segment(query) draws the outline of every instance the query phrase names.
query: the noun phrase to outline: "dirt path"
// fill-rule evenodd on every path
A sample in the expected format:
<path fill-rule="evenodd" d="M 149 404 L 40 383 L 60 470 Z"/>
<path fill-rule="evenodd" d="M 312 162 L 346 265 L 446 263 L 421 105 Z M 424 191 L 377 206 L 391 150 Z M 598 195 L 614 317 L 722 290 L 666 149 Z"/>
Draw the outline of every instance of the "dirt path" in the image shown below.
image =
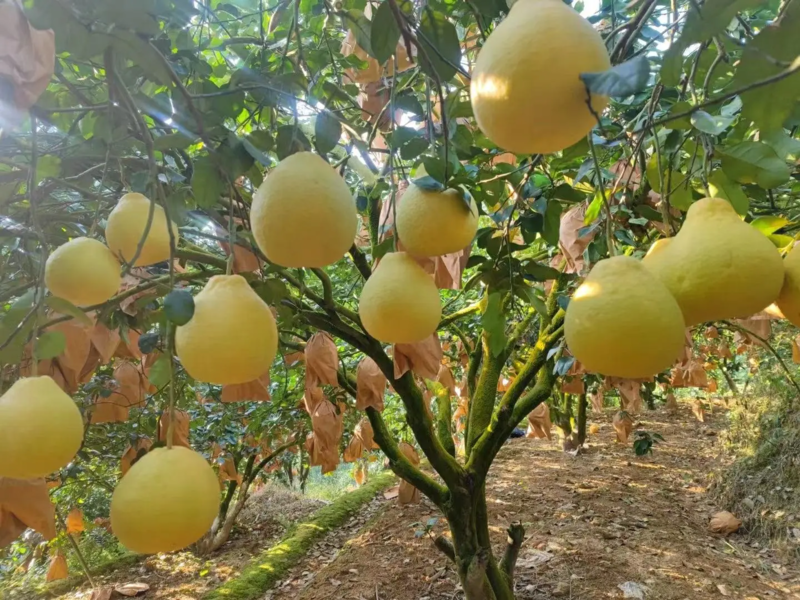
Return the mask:
<path fill-rule="evenodd" d="M 645 590 L 647 600 L 684 600 L 727 598 L 743 600 L 800 599 L 800 575 L 797 564 L 783 563 L 774 553 L 749 545 L 740 534 L 726 539 L 706 532 L 709 516 L 717 510 L 707 495 L 708 475 L 718 465 L 715 421 L 723 419 L 720 412 L 709 414 L 705 425 L 697 422 L 685 406 L 677 417 L 660 412 L 642 414 L 641 428 L 662 433 L 666 439 L 649 458 L 636 458 L 630 448 L 615 444 L 609 415 L 596 420 L 601 430 L 590 437 L 588 450 L 576 458 L 565 454 L 553 443 L 524 439 L 510 441 L 499 456 L 488 483 L 490 522 L 497 546 L 504 544 L 506 523 L 520 519 L 528 531 L 517 568 L 517 591 L 519 599 L 579 598 L 583 600 L 636 597 L 636 589 Z M 438 513 L 431 504 L 401 507 L 392 501 L 349 542 L 333 561 L 310 558 L 300 563 L 281 587 L 267 594 L 264 600 L 432 600 L 461 598 L 453 569 L 427 538 L 414 535 Z M 447 526 L 442 519 L 434 527 L 435 533 L 443 532 Z M 341 535 L 332 545 L 341 547 Z M 628 586 L 628 596 L 619 586 Z"/>

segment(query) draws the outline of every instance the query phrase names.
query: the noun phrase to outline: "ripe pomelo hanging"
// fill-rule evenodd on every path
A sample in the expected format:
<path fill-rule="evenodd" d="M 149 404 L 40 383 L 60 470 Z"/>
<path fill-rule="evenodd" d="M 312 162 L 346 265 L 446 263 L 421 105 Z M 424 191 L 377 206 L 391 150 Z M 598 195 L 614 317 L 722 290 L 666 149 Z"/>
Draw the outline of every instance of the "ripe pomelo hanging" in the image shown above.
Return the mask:
<path fill-rule="evenodd" d="M 45 284 L 52 294 L 79 306 L 85 306 L 103 303 L 116 294 L 121 284 L 120 264 L 106 245 L 94 239 L 79 236 L 58 247 L 48 258 L 45 269 Z"/>
<path fill-rule="evenodd" d="M 18 479 L 30 479 L 46 476 L 69 464 L 81 446 L 84 432 L 82 415 L 73 401 L 49 376 L 19 378 L 0 398 L 0 476 Z"/>
<path fill-rule="evenodd" d="M 779 252 L 769 239 L 759 231 L 741 220 L 729 202 L 718 198 L 705 198 L 694 203 L 689 208 L 682 228 L 662 250 L 648 253 L 643 262 L 650 271 L 665 284 L 680 305 L 687 327 L 709 321 L 747 317 L 764 309 L 778 298 L 784 279 L 784 268 Z"/>
<path fill-rule="evenodd" d="M 569 351 L 586 369 L 603 375 L 630 378 L 650 377 L 670 367 L 682 352 L 685 342 L 684 323 L 680 308 L 667 289 L 637 260 L 624 255 L 599 261 L 573 295 L 567 307 L 565 319 L 565 335 Z"/>
<path fill-rule="evenodd" d="M 254 195 L 250 217 L 253 234 L 259 247 L 270 261 L 286 267 L 320 268 L 334 263 L 341 259 L 354 242 L 358 224 L 356 204 L 348 186 L 342 177 L 318 155 L 308 152 L 299 152 L 284 159 L 269 174 Z"/>
<path fill-rule="evenodd" d="M 465 201 L 458 190 L 430 191 L 411 183 L 397 204 L 396 213 L 398 235 L 404 249 L 411 254 L 423 257 L 438 256 L 461 251 L 471 243 L 477 231 L 478 225 L 478 210 L 474 199 L 470 198 Z"/>
<path fill-rule="evenodd" d="M 219 275 L 211 278 L 203 289 L 194 299 L 194 313 L 188 324 L 176 328 L 176 352 L 183 366 L 191 376 L 199 381 L 222 385 L 246 383 L 255 380 L 268 371 L 277 353 L 278 334 L 275 320 L 270 309 L 241 275 Z"/>
<path fill-rule="evenodd" d="M 471 97 L 474 114 L 481 131 L 498 146 L 516 153 L 550 153 L 559 151 L 577 142 L 592 129 L 597 122 L 587 105 L 587 91 L 579 75 L 606 71 L 610 66 L 610 59 L 601 36 L 592 25 L 561 0 L 517 0 L 508 15 L 489 36 L 478 55 L 471 79 Z M 608 97 L 592 95 L 592 107 L 598 115 L 607 105 Z"/>
<path fill-rule="evenodd" d="M 151 201 L 144 195 L 137 193 L 128 193 L 123 196 L 109 215 L 105 235 L 108 246 L 115 255 L 125 261 L 132 261 L 145 230 L 151 205 Z M 147 266 L 168 260 L 170 255 L 170 240 L 164 208 L 155 204 L 152 222 L 146 239 L 134 266 Z M 172 228 L 177 244 L 178 228 L 173 221 Z"/>
<path fill-rule="evenodd" d="M 784 317 L 795 325 L 800 327 L 800 252 L 795 246 L 783 260 L 785 275 L 784 283 L 779 296 L 776 302 L 777 307 Z"/>
<path fill-rule="evenodd" d="M 414 343 L 424 340 L 435 332 L 441 319 L 441 304 L 438 290 L 432 278 L 411 256 L 404 252 L 387 253 L 364 286 L 359 301 L 359 313 L 362 323 L 369 334 L 378 340 L 387 343 Z"/>
<path fill-rule="evenodd" d="M 135 552 L 145 554 L 175 551 L 186 547 L 200 539 L 210 528 L 219 511 L 219 483 L 214 471 L 202 456 L 190 449 L 180 446 L 174 446 L 170 449 L 163 447 L 152 450 L 135 463 L 117 485 L 112 497 L 110 515 L 112 530 L 121 543 L 127 548 Z"/>

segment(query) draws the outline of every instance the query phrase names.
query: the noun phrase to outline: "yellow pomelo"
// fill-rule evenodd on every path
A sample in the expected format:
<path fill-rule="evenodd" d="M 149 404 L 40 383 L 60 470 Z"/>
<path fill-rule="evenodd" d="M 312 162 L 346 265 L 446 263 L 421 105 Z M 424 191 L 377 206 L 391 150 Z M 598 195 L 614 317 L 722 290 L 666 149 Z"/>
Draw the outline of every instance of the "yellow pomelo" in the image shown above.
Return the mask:
<path fill-rule="evenodd" d="M 397 230 L 401 242 L 405 250 L 411 254 L 424 257 L 442 255 L 461 251 L 471 243 L 478 229 L 478 210 L 474 199 L 470 198 L 468 205 L 457 190 L 449 189 L 442 192 L 425 190 L 412 183 L 404 193 L 396 208 Z"/>
<path fill-rule="evenodd" d="M 115 295 L 121 284 L 120 264 L 108 247 L 96 240 L 84 237 L 73 239 L 57 248 L 48 258 L 45 270 L 45 284 L 52 294 L 65 299 L 78 306 L 85 306 L 103 303 Z"/>
<path fill-rule="evenodd" d="M 276 355 L 278 336 L 275 320 L 270 309 L 252 289 L 245 279 L 239 275 L 219 275 L 211 278 L 201 292 L 194 298 L 195 310 L 191 321 L 176 329 L 176 352 L 183 366 L 192 377 L 200 381 L 222 385 L 247 383 L 259 378 L 268 371 Z"/>
<path fill-rule="evenodd" d="M 800 326 L 800 251 L 795 246 L 787 255 L 783 261 L 785 276 L 784 282 L 778 298 L 776 302 L 777 308 L 783 316 L 796 326 Z"/>
<path fill-rule="evenodd" d="M 415 343 L 423 340 L 435 332 L 441 319 L 441 306 L 439 292 L 432 278 L 411 256 L 404 252 L 395 252 L 384 256 L 375 270 L 364 286 L 359 300 L 359 313 L 362 323 L 369 334 L 378 340 L 387 343 Z"/>
<path fill-rule="evenodd" d="M 123 196 L 109 215 L 105 233 L 106 240 L 112 252 L 123 260 L 128 261 L 132 259 L 143 236 L 148 218 L 151 202 L 146 196 L 138 193 L 130 193 Z M 147 266 L 170 259 L 170 242 L 166 216 L 163 207 L 155 205 L 151 227 L 135 266 Z M 172 227 L 176 243 L 179 235 L 177 225 L 173 222 Z"/>
<path fill-rule="evenodd" d="M 706 198 L 691 204 L 681 230 L 662 250 L 648 253 L 643 262 L 646 267 L 666 285 L 682 309 L 687 327 L 707 321 L 747 317 L 764 309 L 778 298 L 784 279 L 784 270 L 779 252 L 769 239 L 753 227 L 742 221 L 728 201 L 716 198 Z"/>
<path fill-rule="evenodd" d="M 577 142 L 591 130 L 597 121 L 587 106 L 587 93 L 579 74 L 601 72 L 610 68 L 610 60 L 602 38 L 592 25 L 561 0 L 517 0 L 506 17 L 490 35 L 478 55 L 471 79 L 471 101 L 476 120 L 483 133 L 498 146 L 516 153 L 550 153 L 559 151 Z M 608 97 L 592 95 L 592 107 L 599 114 L 607 105 Z"/>
<path fill-rule="evenodd" d="M 673 238 L 663 238 L 655 241 L 651 246 L 646 254 L 645 258 L 651 259 L 657 254 L 665 250 Z"/>
<path fill-rule="evenodd" d="M 284 159 L 270 173 L 254 195 L 250 217 L 253 234 L 259 247 L 270 261 L 286 267 L 320 268 L 334 263 L 341 259 L 354 242 L 358 224 L 356 204 L 348 186 L 342 177 L 318 155 L 308 152 L 300 152 Z"/>
<path fill-rule="evenodd" d="M 587 369 L 604 375 L 628 378 L 650 377 L 670 367 L 682 352 L 685 341 L 683 319 L 680 308 L 667 289 L 637 260 L 624 255 L 599 261 L 573 295 L 568 305 L 565 318 L 565 336 L 569 350 Z"/>
<path fill-rule="evenodd" d="M 43 477 L 67 465 L 73 458 L 81 446 L 84 431 L 81 413 L 71 398 L 48 376 L 18 379 L 0 398 L 0 477 L 23 479 Z"/>
<path fill-rule="evenodd" d="M 170 449 L 163 447 L 153 450 L 136 462 L 118 484 L 112 496 L 110 515 L 112 530 L 122 544 L 134 552 L 145 554 L 175 551 L 186 547 L 200 539 L 210 528 L 219 510 L 219 483 L 212 468 L 201 455 L 186 447 L 174 446 Z"/>

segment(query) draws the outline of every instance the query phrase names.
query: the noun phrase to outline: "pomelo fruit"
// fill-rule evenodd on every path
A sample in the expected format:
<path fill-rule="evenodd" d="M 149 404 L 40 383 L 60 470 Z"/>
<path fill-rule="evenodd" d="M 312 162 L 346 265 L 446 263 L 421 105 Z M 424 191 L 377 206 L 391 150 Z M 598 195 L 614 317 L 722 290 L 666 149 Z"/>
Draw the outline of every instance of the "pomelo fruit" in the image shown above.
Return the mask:
<path fill-rule="evenodd" d="M 478 210 L 474 199 L 464 200 L 456 189 L 449 189 L 440 192 L 426 190 L 412 183 L 403 194 L 396 207 L 397 232 L 404 249 L 412 255 L 424 257 L 438 256 L 461 251 L 471 243 L 478 229 Z"/>
<path fill-rule="evenodd" d="M 48 258 L 45 269 L 45 284 L 52 294 L 79 306 L 86 306 L 104 303 L 117 293 L 121 283 L 120 264 L 108 247 L 101 242 L 91 238 L 77 237 L 58 247 Z"/>
<path fill-rule="evenodd" d="M 580 74 L 606 71 L 610 66 L 610 59 L 602 38 L 589 22 L 561 0 L 517 0 L 508 15 L 491 33 L 478 54 L 471 80 L 471 98 L 474 115 L 481 130 L 490 140 L 502 148 L 517 153 L 553 153 L 575 144 L 595 126 L 596 119 L 587 106 L 588 95 Z M 607 105 L 608 97 L 592 95 L 592 107 L 598 115 Z"/>
<path fill-rule="evenodd" d="M 170 449 L 163 447 L 152 450 L 136 462 L 118 484 L 112 496 L 110 515 L 112 530 L 121 543 L 127 548 L 135 552 L 145 554 L 174 551 L 184 548 L 197 541 L 209 530 L 219 511 L 220 490 L 218 480 L 212 468 L 200 454 L 181 446 L 174 446 Z"/>
<path fill-rule="evenodd" d="M 565 318 L 565 335 L 569 351 L 586 369 L 603 375 L 630 378 L 650 377 L 670 367 L 682 352 L 685 341 L 685 327 L 680 307 L 664 285 L 657 279 L 636 259 L 624 255 L 599 261 L 573 295 L 567 307 Z"/>
<path fill-rule="evenodd" d="M 47 476 L 69 464 L 81 446 L 84 434 L 83 419 L 75 403 L 49 376 L 19 378 L 0 398 L 0 476 L 18 479 L 29 479 Z"/>
<path fill-rule="evenodd" d="M 364 286 L 359 301 L 359 313 L 362 323 L 369 334 L 378 340 L 387 343 L 414 343 L 424 340 L 435 332 L 441 319 L 441 304 L 438 290 L 431 276 L 405 251 L 386 254 Z"/>
<path fill-rule="evenodd" d="M 709 321 L 747 317 L 764 309 L 777 299 L 784 281 L 784 267 L 778 250 L 766 236 L 742 220 L 727 200 L 716 198 L 705 198 L 689 206 L 682 228 L 663 249 L 649 253 L 642 262 L 669 290 L 680 305 L 687 327 Z"/>
<path fill-rule="evenodd" d="M 247 383 L 257 379 L 268 371 L 277 353 L 278 335 L 275 320 L 270 309 L 241 275 L 219 275 L 210 278 L 203 290 L 194 298 L 195 311 L 191 319 L 186 325 L 177 327 L 175 340 L 177 356 L 188 373 L 199 381 L 222 385 Z"/>
<path fill-rule="evenodd" d="M 783 316 L 796 326 L 800 326 L 800 251 L 795 246 L 786 256 L 783 261 L 785 276 L 784 282 L 776 304 L 779 311 Z"/>
<path fill-rule="evenodd" d="M 105 232 L 106 241 L 113 254 L 125 261 L 132 261 L 145 230 L 151 205 L 151 201 L 144 195 L 137 193 L 128 193 L 123 196 L 109 215 Z M 149 232 L 134 266 L 147 266 L 168 260 L 170 255 L 170 240 L 165 211 L 162 207 L 156 204 Z M 177 225 L 173 222 L 172 227 L 176 242 L 179 235 Z"/>
<path fill-rule="evenodd" d="M 253 234 L 259 247 L 270 261 L 285 267 L 320 268 L 334 263 L 341 259 L 352 245 L 357 232 L 358 220 L 355 201 L 345 180 L 318 155 L 308 152 L 299 152 L 284 159 L 269 174 L 254 195 L 250 217 Z"/>

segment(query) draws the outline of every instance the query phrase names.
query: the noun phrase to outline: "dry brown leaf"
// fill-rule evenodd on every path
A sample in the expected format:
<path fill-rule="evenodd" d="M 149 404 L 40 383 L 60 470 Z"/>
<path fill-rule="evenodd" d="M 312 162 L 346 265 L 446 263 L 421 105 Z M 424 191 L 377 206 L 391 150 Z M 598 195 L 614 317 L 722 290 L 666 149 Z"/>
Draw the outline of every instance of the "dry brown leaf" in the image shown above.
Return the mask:
<path fill-rule="evenodd" d="M 425 379 L 436 380 L 438 375 L 443 353 L 440 344 L 438 333 L 434 333 L 424 341 L 412 344 L 394 344 L 394 378 L 398 379 L 410 371 Z"/>
<path fill-rule="evenodd" d="M 366 410 L 367 407 L 371 407 L 380 412 L 384 411 L 384 398 L 387 382 L 387 378 L 373 359 L 366 357 L 358 364 L 356 377 L 357 383 L 356 410 Z"/>
<path fill-rule="evenodd" d="M 550 415 L 549 406 L 545 403 L 540 403 L 528 416 L 528 427 L 526 437 L 530 438 L 545 439 L 552 440 L 551 427 L 552 427 Z"/>
<path fill-rule="evenodd" d="M 619 411 L 614 415 L 612 423 L 616 434 L 617 442 L 627 444 L 629 438 L 633 428 L 633 420 L 627 412 L 623 411 Z"/>
<path fill-rule="evenodd" d="M 68 534 L 82 533 L 85 529 L 84 520 L 82 511 L 78 508 L 73 508 L 68 514 L 66 518 L 66 530 Z"/>
<path fill-rule="evenodd" d="M 149 451 L 152 446 L 152 441 L 146 437 L 141 437 L 134 444 L 128 446 L 122 456 L 120 467 L 122 476 L 125 476 L 135 462 Z"/>
<path fill-rule="evenodd" d="M 182 446 L 190 448 L 189 440 L 190 420 L 190 416 L 186 411 L 175 410 L 175 423 L 173 435 L 173 445 Z M 168 409 L 162 415 L 159 424 L 159 441 L 166 441 L 170 423 L 170 414 Z"/>
<path fill-rule="evenodd" d="M 742 521 L 736 517 L 731 513 L 727 511 L 722 511 L 714 514 L 711 518 L 709 524 L 709 529 L 711 532 L 720 534 L 727 535 L 734 533 L 741 527 Z"/>
<path fill-rule="evenodd" d="M 561 393 L 579 395 L 585 393 L 585 387 L 583 379 L 581 376 L 567 376 L 562 380 L 561 387 Z"/>
<path fill-rule="evenodd" d="M 151 589 L 148 584 L 141 582 L 136 582 L 134 583 L 128 583 L 115 586 L 114 591 L 117 593 L 127 597 L 132 597 L 144 594 Z"/>
<path fill-rule="evenodd" d="M 291 367 L 300 362 L 305 360 L 305 356 L 304 352 L 299 351 L 286 354 L 283 357 L 284 363 L 287 367 Z"/>
<path fill-rule="evenodd" d="M 306 387 L 316 387 L 322 384 L 338 386 L 338 376 L 339 360 L 337 347 L 330 335 L 324 332 L 318 332 L 311 337 L 305 348 L 306 374 Z"/>
<path fill-rule="evenodd" d="M 107 400 L 128 408 L 141 408 L 145 406 L 145 396 L 146 392 L 142 373 L 137 366 L 128 360 L 118 360 L 115 365 L 114 372 L 114 379 L 117 383 L 116 389 Z"/>
<path fill-rule="evenodd" d="M 701 422 L 705 422 L 705 411 L 703 403 L 700 398 L 695 398 L 691 404 L 692 411 L 697 420 Z"/>
<path fill-rule="evenodd" d="M 589 425 L 588 429 L 588 433 L 591 435 L 595 435 L 599 433 L 600 431 L 600 427 L 597 423 L 593 423 Z"/>
<path fill-rule="evenodd" d="M 52 558 L 46 574 L 46 582 L 51 582 L 68 578 L 69 573 L 66 558 L 62 551 L 58 551 Z"/>
<path fill-rule="evenodd" d="M 221 401 L 225 403 L 231 402 L 252 401 L 265 402 L 271 399 L 269 390 L 270 386 L 270 373 L 268 371 L 256 380 L 242 384 L 223 385 L 221 393 Z"/>
<path fill-rule="evenodd" d="M 34 105 L 40 96 L 46 89 L 54 72 L 55 62 L 55 36 L 52 30 L 37 30 L 31 26 L 21 8 L 14 2 L 0 3 L 0 77 L 9 83 L 13 92 L 13 101 L 16 109 L 23 112 Z"/>
<path fill-rule="evenodd" d="M 113 587 L 105 586 L 106 587 L 98 588 L 94 589 L 90 598 L 90 600 L 110 600 L 112 596 L 113 592 Z"/>
<path fill-rule="evenodd" d="M 123 337 L 121 335 L 121 341 L 118 345 L 115 354 L 116 357 L 120 358 L 140 360 L 142 359 L 143 355 L 139 348 L 138 341 L 141 336 L 139 332 L 133 329 L 128 329 Z"/>
<path fill-rule="evenodd" d="M 718 390 L 718 385 L 716 379 L 712 378 L 709 378 L 707 388 L 706 387 L 707 392 L 712 394 L 717 392 Z"/>

